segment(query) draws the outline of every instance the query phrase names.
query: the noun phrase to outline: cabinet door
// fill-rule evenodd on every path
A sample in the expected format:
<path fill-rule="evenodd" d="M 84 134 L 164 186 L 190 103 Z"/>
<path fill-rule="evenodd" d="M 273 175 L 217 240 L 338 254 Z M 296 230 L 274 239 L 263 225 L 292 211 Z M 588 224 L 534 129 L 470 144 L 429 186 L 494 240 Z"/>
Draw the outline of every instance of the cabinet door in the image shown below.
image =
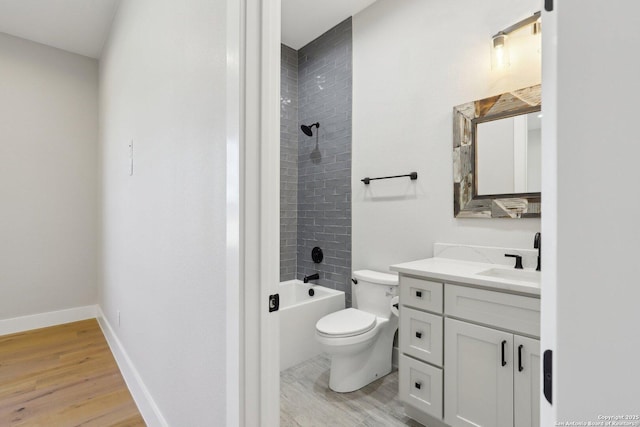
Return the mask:
<path fill-rule="evenodd" d="M 508 333 L 447 318 L 445 324 L 445 422 L 454 427 L 513 427 L 513 335 Z"/>
<path fill-rule="evenodd" d="M 514 372 L 514 403 L 515 427 L 539 427 L 540 423 L 539 419 L 540 403 L 540 344 L 539 340 L 514 335 L 514 359 L 515 363 Z"/>

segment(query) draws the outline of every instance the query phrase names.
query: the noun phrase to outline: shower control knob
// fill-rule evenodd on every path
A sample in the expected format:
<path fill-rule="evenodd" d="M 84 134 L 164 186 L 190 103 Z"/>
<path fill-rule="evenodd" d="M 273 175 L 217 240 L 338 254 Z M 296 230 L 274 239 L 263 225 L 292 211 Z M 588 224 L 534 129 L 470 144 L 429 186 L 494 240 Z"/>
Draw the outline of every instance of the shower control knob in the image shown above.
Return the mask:
<path fill-rule="evenodd" d="M 311 252 L 313 262 L 317 264 L 322 262 L 324 256 L 321 248 L 316 246 L 312 250 L 312 254 Z"/>

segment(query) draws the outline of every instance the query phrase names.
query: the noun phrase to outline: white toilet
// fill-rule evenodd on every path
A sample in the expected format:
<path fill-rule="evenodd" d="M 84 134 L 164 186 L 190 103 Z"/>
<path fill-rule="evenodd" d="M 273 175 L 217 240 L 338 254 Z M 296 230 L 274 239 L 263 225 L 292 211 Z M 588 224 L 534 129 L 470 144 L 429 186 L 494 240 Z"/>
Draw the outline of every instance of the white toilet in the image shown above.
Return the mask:
<path fill-rule="evenodd" d="M 391 312 L 391 300 L 397 293 L 398 279 L 395 275 L 367 270 L 360 270 L 353 273 L 354 281 L 353 287 L 357 308 L 350 308 L 329 314 L 320 319 L 316 325 L 316 337 L 325 352 L 331 356 L 331 362 L 329 388 L 337 392 L 349 392 L 357 390 L 392 371 L 392 350 L 394 335 L 398 327 L 398 317 Z"/>

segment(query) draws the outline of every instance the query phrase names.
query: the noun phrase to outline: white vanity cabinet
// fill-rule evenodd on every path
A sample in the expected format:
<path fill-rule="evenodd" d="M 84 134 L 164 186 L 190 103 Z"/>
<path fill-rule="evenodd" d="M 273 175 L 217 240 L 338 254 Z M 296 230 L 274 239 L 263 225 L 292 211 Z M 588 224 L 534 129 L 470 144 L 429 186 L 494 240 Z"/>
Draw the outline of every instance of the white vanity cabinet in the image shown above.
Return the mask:
<path fill-rule="evenodd" d="M 538 340 L 540 327 L 540 300 L 538 295 L 517 294 L 471 284 L 467 285 L 458 279 L 455 284 L 436 276 L 430 277 L 428 271 L 421 277 L 414 271 L 407 273 L 398 268 L 400 275 L 399 374 L 399 394 L 408 415 L 423 423 L 456 427 L 539 427 L 540 365 L 540 345 Z"/>
<path fill-rule="evenodd" d="M 538 340 L 520 335 L 527 334 L 538 337 L 540 328 L 540 300 L 536 298 L 457 285 L 445 284 L 445 314 L 449 317 L 445 319 L 445 384 L 444 388 L 445 412 L 445 422 L 454 427 L 486 426 L 505 427 L 536 426 L 539 408 L 539 370 L 540 346 Z"/>
<path fill-rule="evenodd" d="M 537 427 L 539 423 L 539 341 L 534 339 L 458 320 L 447 318 L 445 322 L 445 385 L 444 389 L 445 411 L 444 421 L 453 427 L 492 426 L 499 427 L 522 426 Z"/>

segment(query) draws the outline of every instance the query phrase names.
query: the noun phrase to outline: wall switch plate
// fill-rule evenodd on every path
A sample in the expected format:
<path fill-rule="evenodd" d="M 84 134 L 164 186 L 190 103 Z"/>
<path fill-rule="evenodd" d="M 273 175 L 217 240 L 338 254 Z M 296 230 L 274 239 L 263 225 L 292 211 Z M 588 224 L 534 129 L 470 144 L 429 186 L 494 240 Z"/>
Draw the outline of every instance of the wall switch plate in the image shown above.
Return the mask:
<path fill-rule="evenodd" d="M 132 176 L 133 174 L 134 169 L 133 158 L 133 141 L 132 139 L 129 143 L 129 176 Z"/>

